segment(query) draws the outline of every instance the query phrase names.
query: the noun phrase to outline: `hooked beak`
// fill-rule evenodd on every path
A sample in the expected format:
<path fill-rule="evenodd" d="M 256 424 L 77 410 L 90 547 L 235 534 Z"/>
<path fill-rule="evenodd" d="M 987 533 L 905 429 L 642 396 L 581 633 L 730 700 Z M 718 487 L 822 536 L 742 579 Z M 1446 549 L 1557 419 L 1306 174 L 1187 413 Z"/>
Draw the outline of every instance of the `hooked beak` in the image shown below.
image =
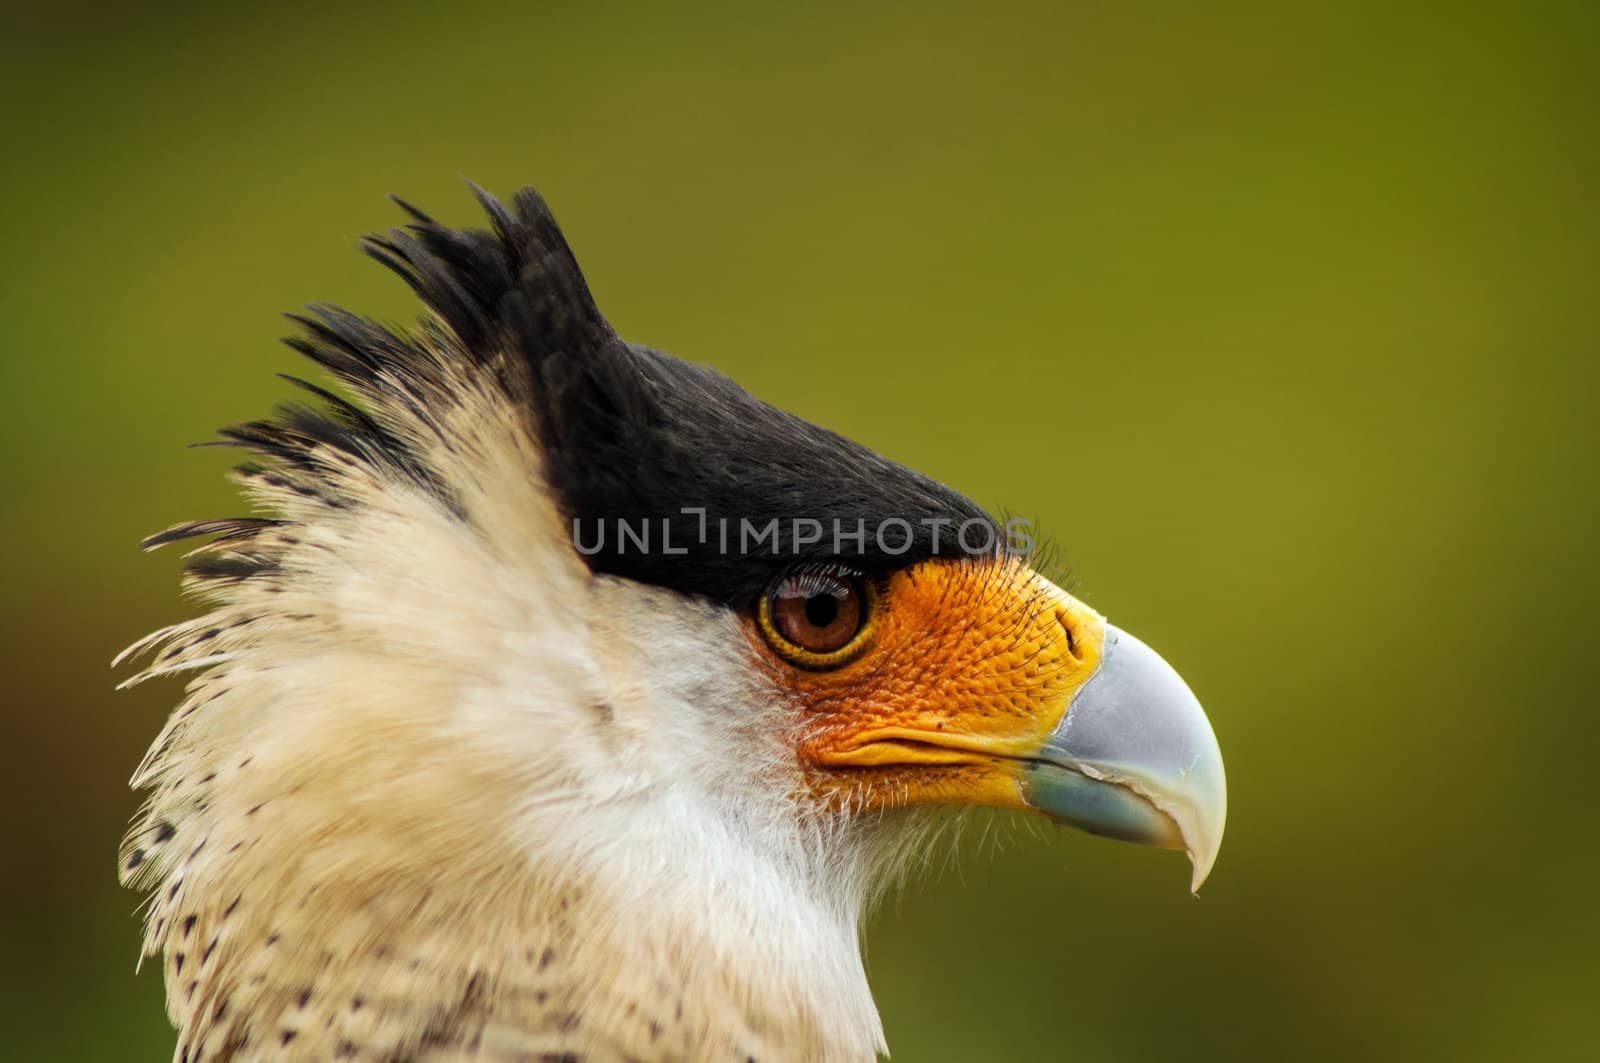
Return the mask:
<path fill-rule="evenodd" d="M 1056 820 L 1096 834 L 1187 851 L 1193 867 L 1192 891 L 1197 891 L 1210 872 L 1220 847 L 1226 816 L 1226 782 L 1220 751 L 1210 723 L 1196 698 L 1176 671 L 1139 639 L 1107 623 L 1098 668 L 1077 691 L 1055 729 L 1022 770 L 1022 797 L 1029 806 Z"/>

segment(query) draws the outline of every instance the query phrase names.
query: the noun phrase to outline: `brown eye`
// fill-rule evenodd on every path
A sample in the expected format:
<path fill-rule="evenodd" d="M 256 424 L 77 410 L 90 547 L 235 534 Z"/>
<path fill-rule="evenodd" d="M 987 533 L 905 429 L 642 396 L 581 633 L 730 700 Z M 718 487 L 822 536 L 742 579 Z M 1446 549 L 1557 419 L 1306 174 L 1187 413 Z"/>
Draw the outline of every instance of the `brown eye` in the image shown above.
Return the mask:
<path fill-rule="evenodd" d="M 810 569 L 793 572 L 781 577 L 761 602 L 761 627 L 774 647 L 795 663 L 815 667 L 829 667 L 850 660 L 866 628 L 873 598 L 865 579 L 848 572 Z"/>

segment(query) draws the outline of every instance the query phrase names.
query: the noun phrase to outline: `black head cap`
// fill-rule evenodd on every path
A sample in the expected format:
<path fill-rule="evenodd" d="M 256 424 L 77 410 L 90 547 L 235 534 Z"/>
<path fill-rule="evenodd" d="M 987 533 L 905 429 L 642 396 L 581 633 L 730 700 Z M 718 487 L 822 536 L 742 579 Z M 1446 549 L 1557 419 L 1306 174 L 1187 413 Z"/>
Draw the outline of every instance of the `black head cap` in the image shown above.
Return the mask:
<path fill-rule="evenodd" d="M 368 241 L 368 252 L 405 278 L 472 356 L 488 367 L 502 351 L 520 357 L 530 370 L 532 412 L 543 447 L 546 477 L 572 527 L 575 545 L 592 569 L 743 606 L 753 600 L 778 573 L 795 564 L 839 562 L 877 574 L 937 556 L 991 555 L 1004 546 L 1001 529 L 979 506 L 954 491 L 844 438 L 760 401 L 718 372 L 621 340 L 599 313 L 571 250 L 543 200 L 530 189 L 517 194 L 511 211 L 479 191 L 493 231 L 453 231 L 408 206 L 414 224 Z"/>

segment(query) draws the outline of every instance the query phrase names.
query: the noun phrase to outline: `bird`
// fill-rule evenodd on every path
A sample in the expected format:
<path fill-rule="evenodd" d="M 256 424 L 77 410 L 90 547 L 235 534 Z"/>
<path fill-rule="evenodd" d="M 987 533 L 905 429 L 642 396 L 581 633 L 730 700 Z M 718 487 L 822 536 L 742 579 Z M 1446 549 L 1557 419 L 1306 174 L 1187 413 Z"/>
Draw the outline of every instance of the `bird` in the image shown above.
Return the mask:
<path fill-rule="evenodd" d="M 287 379 L 307 396 L 213 440 L 247 452 L 235 472 L 250 515 L 182 522 L 145 540 L 145 550 L 187 541 L 184 585 L 197 614 L 140 639 L 118 659 L 142 662 L 124 685 L 182 675 L 183 694 L 131 780 L 145 796 L 118 856 L 122 882 L 147 896 L 141 956 L 161 963 L 177 1060 L 870 1060 L 888 1049 L 860 953 L 864 913 L 925 854 L 953 809 L 988 807 L 1189 854 L 1195 891 L 1216 860 L 1226 819 L 1226 783 L 1216 735 L 1195 694 L 1156 652 L 1051 580 L 1028 524 L 1001 520 L 953 489 L 755 397 L 722 373 L 621 338 L 604 317 L 548 204 L 529 188 L 505 202 L 471 185 L 487 221 L 457 230 L 397 198 L 404 224 L 364 240 L 365 253 L 406 281 L 424 308 L 413 326 L 391 326 L 321 303 L 293 316 L 291 346 L 322 371 Z"/>

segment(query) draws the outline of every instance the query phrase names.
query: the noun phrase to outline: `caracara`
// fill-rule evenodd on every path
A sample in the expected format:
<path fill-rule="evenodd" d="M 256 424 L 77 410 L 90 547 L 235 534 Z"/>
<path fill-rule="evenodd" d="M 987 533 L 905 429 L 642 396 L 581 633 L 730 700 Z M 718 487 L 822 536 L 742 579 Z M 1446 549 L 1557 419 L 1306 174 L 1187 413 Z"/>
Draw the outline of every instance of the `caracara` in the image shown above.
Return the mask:
<path fill-rule="evenodd" d="M 364 1060 L 870 1060 L 886 1047 L 858 948 L 863 911 L 877 884 L 925 845 L 942 806 L 977 805 L 1029 811 L 1097 833 L 1188 851 L 1197 887 L 1212 866 L 1224 828 L 1225 784 L 1219 749 L 1197 699 L 1159 656 L 1035 570 L 1024 525 L 996 520 L 961 494 L 751 396 L 724 375 L 620 338 L 600 314 L 563 236 L 539 196 L 523 191 L 510 209 L 480 193 L 489 229 L 456 231 L 403 204 L 411 223 L 364 245 L 420 295 L 427 313 L 410 332 L 319 305 L 288 342 L 331 375 L 333 387 L 295 380 L 313 399 L 221 433 L 256 459 L 236 470 L 256 515 L 177 524 L 144 545 L 200 538 L 186 580 L 208 611 L 135 644 L 151 661 L 132 681 L 187 673 L 186 693 L 132 781 L 150 793 L 119 858 L 125 882 L 150 892 L 145 953 L 161 957 L 178 1061 L 284 1058 Z"/>

